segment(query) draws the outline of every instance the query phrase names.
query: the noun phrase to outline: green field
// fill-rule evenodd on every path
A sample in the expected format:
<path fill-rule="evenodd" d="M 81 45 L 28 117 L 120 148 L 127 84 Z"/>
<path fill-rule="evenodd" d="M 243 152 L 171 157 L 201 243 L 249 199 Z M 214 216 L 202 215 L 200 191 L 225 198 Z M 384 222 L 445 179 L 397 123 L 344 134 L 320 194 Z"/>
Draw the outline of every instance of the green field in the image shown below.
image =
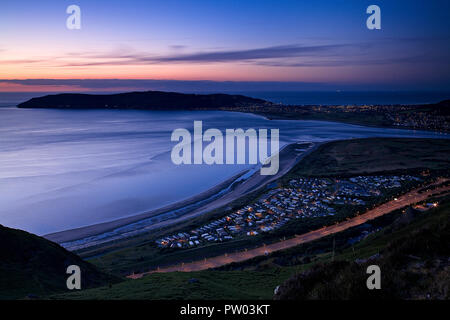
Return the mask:
<path fill-rule="evenodd" d="M 347 176 L 391 172 L 419 172 L 426 169 L 433 170 L 448 170 L 450 167 L 450 140 L 444 139 L 424 139 L 402 138 L 372 138 L 368 139 L 343 140 L 332 142 L 322 145 L 314 152 L 307 156 L 289 173 L 288 177 L 293 176 Z"/>

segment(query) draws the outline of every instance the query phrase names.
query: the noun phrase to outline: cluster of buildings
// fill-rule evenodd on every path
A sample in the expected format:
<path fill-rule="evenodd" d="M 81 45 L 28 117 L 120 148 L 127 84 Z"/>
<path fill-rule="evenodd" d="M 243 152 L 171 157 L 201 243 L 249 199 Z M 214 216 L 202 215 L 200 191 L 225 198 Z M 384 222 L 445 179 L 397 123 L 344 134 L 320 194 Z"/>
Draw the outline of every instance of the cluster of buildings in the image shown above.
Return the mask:
<path fill-rule="evenodd" d="M 449 115 L 438 110 L 433 110 L 429 108 L 421 108 L 416 106 L 398 105 L 367 105 L 363 106 L 341 106 L 325 107 L 317 106 L 315 111 L 318 112 L 330 113 L 334 112 L 357 113 L 377 114 L 381 115 L 389 122 L 393 125 L 403 127 L 446 132 L 450 132 L 450 119 Z"/>
<path fill-rule="evenodd" d="M 413 113 L 412 112 L 406 113 L 396 112 L 386 113 L 385 117 L 393 123 L 394 125 L 402 127 L 422 129 L 446 132 L 450 132 L 450 120 L 448 116 L 437 114 L 430 112 L 422 112 L 418 111 Z"/>
<path fill-rule="evenodd" d="M 365 205 L 365 201 L 357 198 L 351 198 L 351 197 L 373 197 L 380 196 L 383 190 L 390 189 L 400 188 L 405 181 L 419 181 L 422 179 L 408 175 L 401 175 L 399 176 L 359 176 L 350 178 L 347 180 L 336 180 L 336 186 L 337 194 L 335 204 L 350 204 L 354 202 L 353 204 Z M 342 201 L 342 198 L 346 199 L 350 198 L 350 202 Z"/>
<path fill-rule="evenodd" d="M 295 219 L 307 219 L 335 215 L 337 205 L 350 205 L 363 206 L 367 203 L 362 198 L 378 196 L 386 189 L 401 187 L 403 181 L 421 180 L 418 178 L 407 175 L 400 176 L 360 176 L 347 179 L 313 178 L 301 178 L 290 180 L 288 186 L 270 190 L 253 203 L 242 208 L 230 214 L 190 231 L 171 235 L 157 240 L 156 242 L 159 247 L 180 248 L 189 248 L 213 242 L 220 242 L 230 240 L 236 237 L 253 236 L 280 228 L 287 223 Z"/>
<path fill-rule="evenodd" d="M 367 189 L 372 193 L 379 195 L 378 190 L 382 188 L 386 189 L 390 189 L 397 188 L 401 187 L 403 182 L 408 181 L 421 181 L 421 179 L 417 177 L 409 175 L 394 175 L 392 176 L 361 176 L 350 178 L 349 181 L 355 184 L 362 186 Z"/>
<path fill-rule="evenodd" d="M 239 107 L 239 111 L 245 112 L 268 113 L 272 113 L 278 115 L 290 115 L 295 114 L 300 118 L 303 116 L 308 116 L 312 114 L 326 114 L 330 116 L 346 113 L 356 115 L 360 114 L 362 118 L 371 117 L 378 118 L 385 124 L 408 128 L 413 128 L 423 130 L 431 130 L 446 133 L 450 132 L 450 116 L 447 111 L 448 102 L 444 103 L 440 106 L 426 106 L 406 105 L 336 105 L 332 106 L 328 105 L 307 105 L 297 106 L 278 104 L 273 104 L 245 106 Z M 236 108 L 222 108 L 226 110 L 236 111 Z"/>

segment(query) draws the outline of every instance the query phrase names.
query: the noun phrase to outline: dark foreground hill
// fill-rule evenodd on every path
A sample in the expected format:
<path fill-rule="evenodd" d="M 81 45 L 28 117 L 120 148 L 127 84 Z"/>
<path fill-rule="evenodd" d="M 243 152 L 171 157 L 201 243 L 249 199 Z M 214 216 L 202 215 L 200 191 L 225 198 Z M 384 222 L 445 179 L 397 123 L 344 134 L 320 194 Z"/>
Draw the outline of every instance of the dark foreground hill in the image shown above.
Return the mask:
<path fill-rule="evenodd" d="M 311 299 L 338 300 L 381 299 L 446 300 L 450 299 L 450 222 L 449 218 L 450 204 L 447 197 L 447 203 L 429 213 L 415 213 L 411 209 L 407 211 L 390 226 L 373 237 L 370 242 L 362 243 L 368 247 L 379 247 L 377 254 L 364 259 L 342 259 L 345 254 L 335 260 L 317 264 L 312 268 L 293 276 L 282 284 L 278 289 L 274 298 L 281 300 L 307 300 Z M 381 290 L 368 290 L 366 286 L 367 275 L 366 270 L 369 265 L 376 265 L 380 267 L 381 273 Z"/>
<path fill-rule="evenodd" d="M 16 299 L 36 297 L 41 297 L 53 293 L 68 291 L 66 284 L 67 277 L 66 270 L 69 265 L 78 265 L 81 270 L 81 283 L 82 289 L 107 284 L 118 280 L 101 272 L 97 268 L 56 244 L 38 236 L 19 230 L 7 228 L 0 225 L 0 299 Z"/>
<path fill-rule="evenodd" d="M 216 94 L 210 94 L 206 95 L 198 94 L 186 94 L 169 92 L 153 91 L 148 91 L 144 92 L 135 92 L 115 94 L 96 95 L 92 94 L 65 94 L 49 95 L 31 99 L 18 105 L 19 108 L 53 108 L 76 109 L 112 108 L 123 109 L 145 109 L 154 110 L 181 109 L 185 110 L 200 109 L 208 109 L 231 108 L 270 104 L 264 100 L 252 98 L 240 95 Z"/>

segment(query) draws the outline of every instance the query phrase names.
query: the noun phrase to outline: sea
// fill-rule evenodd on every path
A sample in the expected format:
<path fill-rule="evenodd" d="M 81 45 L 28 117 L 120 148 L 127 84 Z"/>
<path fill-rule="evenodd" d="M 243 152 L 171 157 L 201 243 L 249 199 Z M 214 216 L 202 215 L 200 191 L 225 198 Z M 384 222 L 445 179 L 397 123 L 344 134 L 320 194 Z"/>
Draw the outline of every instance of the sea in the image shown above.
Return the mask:
<path fill-rule="evenodd" d="M 43 93 L 0 93 L 0 224 L 10 227 L 17 228 L 41 235 L 119 219 L 162 207 L 188 198 L 207 190 L 240 173 L 253 169 L 253 165 L 174 165 L 170 157 L 172 147 L 177 143 L 171 141 L 171 133 L 178 128 L 185 128 L 192 132 L 194 121 L 202 120 L 204 129 L 215 128 L 222 130 L 240 128 L 244 129 L 253 128 L 280 129 L 280 146 L 297 141 L 314 142 L 369 137 L 413 137 L 448 138 L 439 133 L 407 130 L 367 127 L 340 123 L 312 121 L 271 120 L 252 114 L 216 111 L 174 111 L 17 109 L 16 104 Z M 297 100 L 293 95 L 284 95 L 280 93 L 258 93 L 257 98 L 277 97 L 286 103 L 309 104 L 315 99 L 313 94 Z M 389 102 L 418 103 L 442 100 L 446 96 L 435 96 L 417 99 L 410 95 L 405 101 L 398 97 L 390 101 L 387 96 L 382 98 Z M 346 101 L 365 101 L 370 104 L 375 97 L 357 95 Z M 315 97 L 318 104 L 340 100 L 331 93 L 328 98 Z"/>

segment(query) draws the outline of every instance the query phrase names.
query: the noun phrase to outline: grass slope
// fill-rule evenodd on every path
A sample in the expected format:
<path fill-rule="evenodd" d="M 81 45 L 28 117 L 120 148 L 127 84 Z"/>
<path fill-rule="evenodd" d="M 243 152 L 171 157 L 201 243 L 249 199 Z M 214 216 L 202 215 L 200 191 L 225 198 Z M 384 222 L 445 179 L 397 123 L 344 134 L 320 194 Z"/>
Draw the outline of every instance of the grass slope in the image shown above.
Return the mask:
<path fill-rule="evenodd" d="M 404 217 L 400 218 L 396 223 L 371 239 L 366 240 L 359 249 L 377 248 L 379 253 L 371 258 L 362 260 L 354 260 L 355 254 L 347 250 L 334 261 L 330 261 L 316 265 L 313 269 L 297 274 L 284 283 L 277 294 L 276 299 L 390 299 L 450 299 L 450 203 L 446 202 L 441 208 L 429 213 L 422 213 L 411 223 L 399 228 L 398 224 L 405 224 Z M 381 282 L 382 290 L 367 290 L 365 282 L 368 276 L 365 271 L 367 267 L 373 264 L 378 265 L 381 270 Z"/>
<path fill-rule="evenodd" d="M 109 282 L 117 282 L 118 279 L 105 274 L 100 271 L 94 266 L 84 261 L 76 255 L 66 250 L 58 245 L 43 238 L 23 231 L 0 226 L 0 299 L 20 299 L 29 296 L 34 296 L 39 297 L 58 292 L 67 291 L 66 282 L 67 277 L 66 270 L 69 265 L 78 265 L 81 269 L 81 286 L 86 288 L 103 285 Z"/>

